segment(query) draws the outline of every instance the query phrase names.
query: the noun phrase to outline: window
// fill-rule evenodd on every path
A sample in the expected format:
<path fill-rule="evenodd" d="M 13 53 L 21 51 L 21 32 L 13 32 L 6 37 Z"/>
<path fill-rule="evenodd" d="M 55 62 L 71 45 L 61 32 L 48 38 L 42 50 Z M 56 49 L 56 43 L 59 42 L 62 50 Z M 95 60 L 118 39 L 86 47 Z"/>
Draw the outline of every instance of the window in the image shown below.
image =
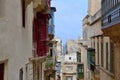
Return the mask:
<path fill-rule="evenodd" d="M 120 3 L 120 0 L 118 0 L 118 3 Z"/>
<path fill-rule="evenodd" d="M 80 62 L 81 62 L 81 53 L 79 52 L 77 52 L 77 61 Z"/>
<path fill-rule="evenodd" d="M 115 6 L 117 5 L 118 1 L 119 0 L 114 0 Z"/>
<path fill-rule="evenodd" d="M 84 78 L 84 65 L 82 64 L 78 64 L 77 66 L 78 74 L 78 78 Z"/>
<path fill-rule="evenodd" d="M 103 59 L 104 55 L 103 57 L 103 43 L 101 41 L 101 66 L 102 68 L 104 63 L 103 62 L 104 57 Z"/>
<path fill-rule="evenodd" d="M 50 49 L 50 54 L 51 58 L 53 55 L 53 51 L 54 50 Z"/>
<path fill-rule="evenodd" d="M 97 42 L 97 53 L 98 65 L 99 63 L 99 42 Z"/>
<path fill-rule="evenodd" d="M 71 60 L 71 57 L 69 57 L 69 60 Z"/>
<path fill-rule="evenodd" d="M 87 51 L 87 56 L 88 68 L 93 71 L 94 71 L 96 63 L 95 65 L 95 49 L 91 48 L 88 48 Z"/>
<path fill-rule="evenodd" d="M 5 0 L 0 0 L 0 17 L 3 17 L 5 13 Z"/>
<path fill-rule="evenodd" d="M 80 73 L 83 73 L 84 72 L 83 68 L 81 68 L 77 71 Z"/>
<path fill-rule="evenodd" d="M 68 76 L 67 75 L 66 80 L 73 80 L 73 77 L 72 76 Z"/>
<path fill-rule="evenodd" d="M 94 44 L 93 48 L 95 48 L 95 41 L 94 39 Z"/>
<path fill-rule="evenodd" d="M 114 0 L 112 0 L 112 7 L 114 7 Z"/>
<path fill-rule="evenodd" d="M 112 46 L 114 46 L 112 42 L 110 45 L 110 72 L 113 73 L 114 73 L 114 47 Z"/>
<path fill-rule="evenodd" d="M 78 73 L 84 73 L 84 68 L 83 64 L 78 64 Z"/>
<path fill-rule="evenodd" d="M 111 23 L 111 15 L 109 15 L 108 18 L 108 22 Z"/>
<path fill-rule="evenodd" d="M 22 26 L 25 27 L 25 0 L 21 0 L 22 12 Z"/>
<path fill-rule="evenodd" d="M 1 64 L 0 65 L 0 80 L 4 80 L 4 63 L 3 63 Z"/>
<path fill-rule="evenodd" d="M 108 71 L 108 43 L 106 43 L 106 68 Z"/>
<path fill-rule="evenodd" d="M 72 71 L 73 70 L 73 66 L 66 66 L 66 71 Z"/>
<path fill-rule="evenodd" d="M 19 80 L 23 80 L 23 68 L 21 68 L 19 72 Z"/>

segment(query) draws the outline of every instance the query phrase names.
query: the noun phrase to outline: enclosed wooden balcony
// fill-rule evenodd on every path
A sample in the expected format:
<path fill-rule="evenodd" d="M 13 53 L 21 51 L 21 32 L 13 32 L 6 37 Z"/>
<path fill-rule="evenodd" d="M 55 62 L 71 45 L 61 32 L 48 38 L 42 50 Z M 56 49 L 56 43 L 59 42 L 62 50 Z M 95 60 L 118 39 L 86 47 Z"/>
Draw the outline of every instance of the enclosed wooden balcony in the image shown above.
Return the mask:
<path fill-rule="evenodd" d="M 103 30 L 108 28 L 110 28 L 113 26 L 120 24 L 120 0 L 114 0 L 112 1 L 112 0 L 104 0 L 102 1 L 102 28 Z M 108 4 L 108 5 L 107 4 Z M 107 5 L 107 6 L 106 6 Z"/>
<path fill-rule="evenodd" d="M 54 13 L 56 12 L 56 8 L 54 7 L 49 8 L 51 9 L 50 12 L 50 18 L 49 22 L 48 31 L 49 38 L 50 40 L 54 38 L 55 31 L 54 18 Z"/>
<path fill-rule="evenodd" d="M 88 68 L 92 71 L 94 72 L 96 66 L 95 61 L 95 49 L 91 48 L 88 48 L 87 51 L 87 56 Z"/>
<path fill-rule="evenodd" d="M 84 64 L 79 64 L 78 63 L 77 68 L 78 79 L 83 79 L 84 77 Z"/>

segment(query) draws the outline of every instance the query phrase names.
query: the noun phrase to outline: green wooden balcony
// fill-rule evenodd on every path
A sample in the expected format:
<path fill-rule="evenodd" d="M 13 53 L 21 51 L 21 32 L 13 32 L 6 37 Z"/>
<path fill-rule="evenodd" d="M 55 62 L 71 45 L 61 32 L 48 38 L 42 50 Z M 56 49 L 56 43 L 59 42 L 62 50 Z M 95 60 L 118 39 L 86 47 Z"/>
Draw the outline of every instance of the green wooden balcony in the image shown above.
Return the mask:
<path fill-rule="evenodd" d="M 78 64 L 77 67 L 78 78 L 81 79 L 85 78 L 84 77 L 84 65 L 82 64 Z"/>
<path fill-rule="evenodd" d="M 88 68 L 93 71 L 95 70 L 95 49 L 91 48 L 88 48 L 87 51 L 87 56 Z"/>

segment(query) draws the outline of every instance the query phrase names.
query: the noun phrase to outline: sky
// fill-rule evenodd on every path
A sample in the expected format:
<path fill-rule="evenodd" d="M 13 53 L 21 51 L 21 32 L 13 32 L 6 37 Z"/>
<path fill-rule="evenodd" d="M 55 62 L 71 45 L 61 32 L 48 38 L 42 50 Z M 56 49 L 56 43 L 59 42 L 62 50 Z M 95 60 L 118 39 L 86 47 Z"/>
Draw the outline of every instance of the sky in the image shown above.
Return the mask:
<path fill-rule="evenodd" d="M 62 40 L 63 44 L 67 43 L 66 42 L 66 40 L 73 39 L 78 39 L 79 36 L 82 37 L 82 22 L 83 18 L 87 15 L 88 2 L 87 1 L 89 0 L 52 0 L 52 7 L 56 7 L 57 11 L 55 13 L 55 35 L 56 37 L 60 37 Z"/>

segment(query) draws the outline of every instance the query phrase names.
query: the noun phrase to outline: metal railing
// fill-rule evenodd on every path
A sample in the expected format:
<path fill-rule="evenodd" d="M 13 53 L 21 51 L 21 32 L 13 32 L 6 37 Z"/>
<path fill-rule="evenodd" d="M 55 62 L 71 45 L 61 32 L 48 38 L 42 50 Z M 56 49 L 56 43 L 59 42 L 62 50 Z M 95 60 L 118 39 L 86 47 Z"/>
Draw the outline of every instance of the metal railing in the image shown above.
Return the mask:
<path fill-rule="evenodd" d="M 47 58 L 46 57 L 46 61 L 45 68 L 48 69 L 55 69 L 55 60 L 51 57 Z"/>

